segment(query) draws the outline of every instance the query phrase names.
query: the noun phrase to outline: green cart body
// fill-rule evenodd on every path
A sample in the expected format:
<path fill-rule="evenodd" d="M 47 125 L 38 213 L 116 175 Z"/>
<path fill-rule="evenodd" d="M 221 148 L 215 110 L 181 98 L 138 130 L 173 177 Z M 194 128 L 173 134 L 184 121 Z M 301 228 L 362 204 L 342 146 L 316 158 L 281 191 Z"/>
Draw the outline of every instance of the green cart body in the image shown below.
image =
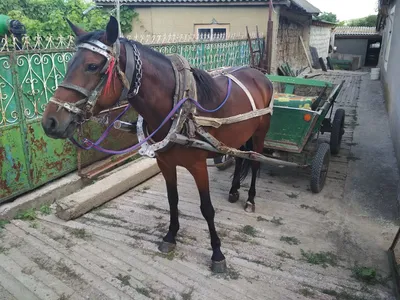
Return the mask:
<path fill-rule="evenodd" d="M 345 113 L 343 109 L 337 109 L 332 122 L 332 116 L 334 104 L 343 86 L 344 81 L 337 85 L 324 81 L 285 76 L 266 75 L 274 85 L 274 102 L 270 128 L 264 140 L 264 151 L 263 155 L 276 162 L 285 161 L 304 166 L 311 167 L 311 181 L 310 188 L 312 192 L 319 193 L 324 186 L 329 164 L 330 156 L 339 152 L 342 136 L 344 132 L 344 121 Z M 320 141 L 320 135 L 326 132 L 331 132 L 330 143 Z M 224 169 L 227 164 L 222 163 L 225 157 L 220 157 L 214 160 L 219 169 Z"/>
<path fill-rule="evenodd" d="M 275 85 L 279 85 L 280 91 L 274 93 L 274 108 L 270 128 L 265 138 L 264 145 L 264 155 L 276 159 L 290 162 L 305 166 L 311 166 L 311 190 L 315 193 L 320 192 L 324 185 L 329 165 L 330 155 L 339 153 L 342 136 L 344 132 L 344 110 L 338 109 L 332 122 L 332 116 L 334 104 L 345 82 L 335 85 L 329 82 L 294 77 L 266 75 Z M 330 143 L 320 143 L 319 136 L 326 132 L 331 132 Z"/>

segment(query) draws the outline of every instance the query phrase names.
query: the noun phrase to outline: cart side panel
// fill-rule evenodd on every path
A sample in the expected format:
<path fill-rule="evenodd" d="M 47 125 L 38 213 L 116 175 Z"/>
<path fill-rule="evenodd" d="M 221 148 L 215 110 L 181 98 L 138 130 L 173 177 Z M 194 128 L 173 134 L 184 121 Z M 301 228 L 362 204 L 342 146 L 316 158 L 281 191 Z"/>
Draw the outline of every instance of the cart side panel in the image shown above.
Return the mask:
<path fill-rule="evenodd" d="M 297 153 L 300 153 L 308 140 L 314 128 L 319 116 L 316 112 L 309 110 L 284 107 L 274 106 L 273 116 L 272 114 L 270 128 L 265 138 L 264 146 L 271 149 Z M 307 116 L 309 114 L 310 120 L 306 122 Z"/>

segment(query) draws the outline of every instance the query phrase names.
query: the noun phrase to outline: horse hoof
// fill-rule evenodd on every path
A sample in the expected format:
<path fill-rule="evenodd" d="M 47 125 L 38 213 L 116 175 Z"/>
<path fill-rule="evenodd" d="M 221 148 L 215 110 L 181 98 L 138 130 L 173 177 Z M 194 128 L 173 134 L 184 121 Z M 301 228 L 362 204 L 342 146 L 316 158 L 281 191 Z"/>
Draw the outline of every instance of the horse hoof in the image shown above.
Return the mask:
<path fill-rule="evenodd" d="M 255 212 L 255 204 L 253 204 L 250 202 L 246 202 L 245 207 L 246 208 L 244 208 L 246 212 L 253 213 Z"/>
<path fill-rule="evenodd" d="M 171 243 L 163 241 L 162 242 L 159 247 L 159 251 L 165 254 L 167 254 L 171 252 L 176 248 L 176 244 Z"/>
<path fill-rule="evenodd" d="M 228 199 L 230 203 L 234 203 L 238 201 L 239 199 L 239 192 L 237 192 L 229 194 L 229 199 Z"/>
<path fill-rule="evenodd" d="M 225 273 L 227 269 L 226 261 L 225 259 L 221 261 L 212 261 L 212 264 L 211 269 L 213 273 Z"/>

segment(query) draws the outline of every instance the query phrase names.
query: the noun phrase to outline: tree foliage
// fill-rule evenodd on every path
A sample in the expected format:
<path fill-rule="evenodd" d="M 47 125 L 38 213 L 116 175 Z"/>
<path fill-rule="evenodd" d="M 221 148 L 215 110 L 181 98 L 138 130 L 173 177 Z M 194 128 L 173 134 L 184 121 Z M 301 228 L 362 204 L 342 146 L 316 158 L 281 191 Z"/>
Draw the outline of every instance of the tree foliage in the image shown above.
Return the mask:
<path fill-rule="evenodd" d="M 19 20 L 26 28 L 28 36 L 42 35 L 40 36 L 54 35 L 60 35 L 64 36 L 72 34 L 72 33 L 65 19 L 67 18 L 77 25 L 87 31 L 99 29 L 104 29 L 109 19 L 110 13 L 115 16 L 116 12 L 112 7 L 108 9 L 103 8 L 90 11 L 86 16 L 83 16 L 83 11 L 91 6 L 95 5 L 93 1 L 77 0 L 0 0 L 0 12 L 7 15 L 13 19 Z M 121 29 L 123 33 L 130 33 L 132 30 L 132 19 L 138 15 L 133 9 L 122 6 L 120 11 Z"/>
<path fill-rule="evenodd" d="M 333 23 L 337 23 L 340 21 L 337 18 L 336 14 L 329 12 L 324 12 L 322 13 L 316 17 L 317 20 L 329 22 Z"/>
<path fill-rule="evenodd" d="M 369 15 L 369 16 L 362 18 L 352 20 L 348 21 L 346 25 L 349 26 L 359 26 L 372 27 L 376 27 L 377 15 Z"/>

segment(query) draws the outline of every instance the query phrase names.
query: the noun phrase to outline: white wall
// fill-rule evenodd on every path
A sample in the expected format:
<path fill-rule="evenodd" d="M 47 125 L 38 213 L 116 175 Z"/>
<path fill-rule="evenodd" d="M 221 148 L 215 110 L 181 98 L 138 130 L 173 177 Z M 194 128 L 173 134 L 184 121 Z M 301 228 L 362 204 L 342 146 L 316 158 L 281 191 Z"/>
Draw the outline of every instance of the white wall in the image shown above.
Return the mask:
<path fill-rule="evenodd" d="M 318 52 L 319 57 L 322 57 L 326 62 L 326 57 L 328 57 L 329 46 L 331 34 L 331 28 L 329 27 L 315 26 L 311 26 L 310 33 L 310 46 L 316 48 Z"/>
<path fill-rule="evenodd" d="M 394 145 L 398 164 L 400 169 L 400 91 L 399 87 L 400 69 L 400 5 L 399 1 L 395 1 L 393 6 L 389 10 L 389 16 L 386 22 L 386 26 L 383 33 L 382 49 L 380 55 L 381 78 L 383 82 L 387 108 L 389 116 L 389 122 L 391 130 L 391 135 Z M 400 193 L 399 195 L 399 201 L 400 199 Z"/>

